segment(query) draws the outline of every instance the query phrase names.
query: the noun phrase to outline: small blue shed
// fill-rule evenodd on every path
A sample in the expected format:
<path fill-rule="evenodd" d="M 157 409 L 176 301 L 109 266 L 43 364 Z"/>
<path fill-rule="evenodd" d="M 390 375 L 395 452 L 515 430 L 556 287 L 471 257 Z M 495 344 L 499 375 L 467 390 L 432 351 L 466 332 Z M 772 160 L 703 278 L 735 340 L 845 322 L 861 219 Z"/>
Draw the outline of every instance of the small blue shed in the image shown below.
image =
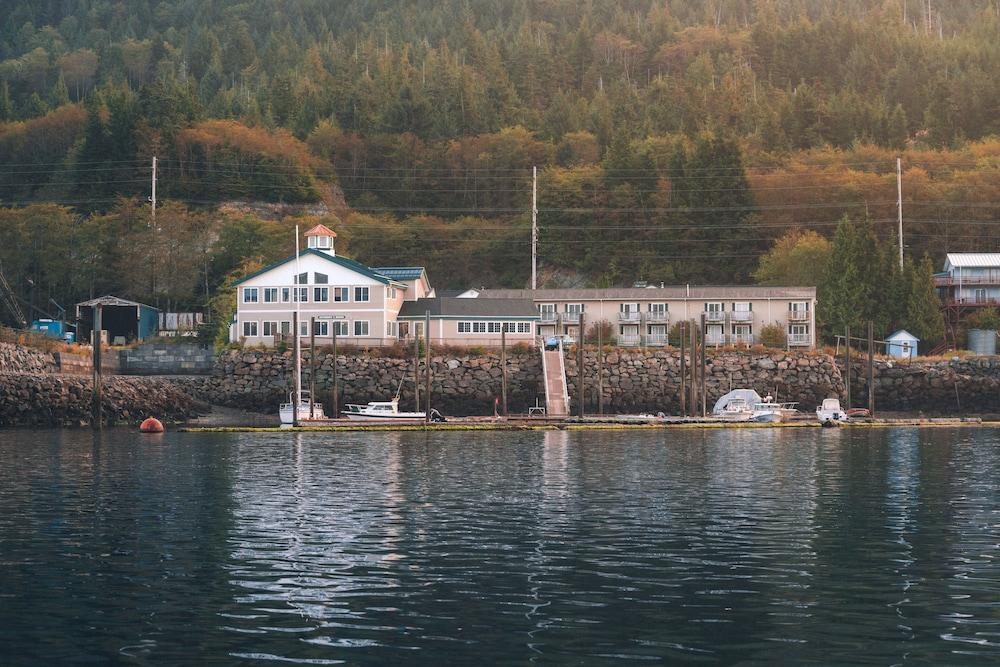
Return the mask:
<path fill-rule="evenodd" d="M 887 354 L 893 357 L 906 359 L 918 356 L 918 347 L 919 339 L 914 336 L 905 330 L 899 330 L 886 338 L 886 348 Z"/>

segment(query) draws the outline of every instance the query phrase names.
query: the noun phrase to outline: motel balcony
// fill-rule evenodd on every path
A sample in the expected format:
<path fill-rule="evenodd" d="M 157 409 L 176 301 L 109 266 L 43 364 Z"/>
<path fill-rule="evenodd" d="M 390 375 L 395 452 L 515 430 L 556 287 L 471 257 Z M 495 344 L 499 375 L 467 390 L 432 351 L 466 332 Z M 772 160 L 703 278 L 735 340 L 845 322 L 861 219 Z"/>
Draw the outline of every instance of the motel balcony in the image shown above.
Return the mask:
<path fill-rule="evenodd" d="M 795 310 L 793 309 L 788 311 L 787 319 L 791 322 L 796 322 L 809 321 L 810 317 L 809 311 L 801 310 Z"/>
<path fill-rule="evenodd" d="M 755 340 L 753 334 L 738 334 L 732 336 L 732 341 L 733 345 L 740 346 L 750 346 L 754 344 Z"/>
<path fill-rule="evenodd" d="M 715 346 L 717 347 L 725 345 L 726 341 L 725 339 L 725 335 L 719 334 L 708 334 L 705 339 L 706 344 L 710 346 Z"/>
<path fill-rule="evenodd" d="M 668 345 L 668 335 L 664 334 L 651 334 L 646 336 L 646 345 L 652 347 L 663 347 Z"/>
<path fill-rule="evenodd" d="M 646 315 L 646 321 L 652 323 L 668 323 L 670 320 L 669 312 L 665 311 L 649 311 Z"/>
<path fill-rule="evenodd" d="M 623 347 L 638 347 L 641 343 L 641 339 L 640 335 L 634 334 L 621 334 L 617 336 L 617 345 Z"/>
<path fill-rule="evenodd" d="M 540 322 L 547 323 L 552 323 L 556 322 L 559 318 L 559 314 L 557 312 L 547 311 L 540 311 Z"/>
<path fill-rule="evenodd" d="M 811 336 L 808 334 L 789 334 L 787 337 L 787 342 L 790 347 L 810 346 L 811 342 Z"/>
<path fill-rule="evenodd" d="M 987 276 L 964 276 L 960 277 L 954 276 L 934 276 L 934 283 L 936 287 L 949 287 L 981 285 L 996 286 L 1000 285 L 1000 273 Z"/>
<path fill-rule="evenodd" d="M 628 322 L 638 322 L 641 318 L 641 313 L 637 311 L 619 311 L 619 321 Z"/>
<path fill-rule="evenodd" d="M 753 318 L 753 311 L 734 311 L 730 313 L 730 320 L 733 322 L 752 322 Z"/>
<path fill-rule="evenodd" d="M 726 313 L 723 311 L 705 311 L 705 320 L 708 322 L 724 322 L 726 318 Z"/>

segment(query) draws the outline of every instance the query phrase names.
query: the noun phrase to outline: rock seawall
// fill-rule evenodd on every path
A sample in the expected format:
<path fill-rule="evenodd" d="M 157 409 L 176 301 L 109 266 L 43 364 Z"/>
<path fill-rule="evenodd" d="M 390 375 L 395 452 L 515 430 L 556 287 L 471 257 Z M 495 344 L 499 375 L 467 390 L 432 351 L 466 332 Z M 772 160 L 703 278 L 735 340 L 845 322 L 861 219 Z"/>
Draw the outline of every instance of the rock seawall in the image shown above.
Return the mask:
<path fill-rule="evenodd" d="M 58 367 L 57 362 L 52 354 L 19 345 L 8 343 L 0 343 L 0 373 L 44 373 L 56 371 Z"/>
<path fill-rule="evenodd" d="M 76 376 L 38 373 L 0 373 L 0 426 L 77 426 L 89 424 L 93 385 L 90 378 Z M 201 404 L 182 386 L 165 379 L 126 377 L 106 378 L 103 388 L 103 410 L 105 424 L 136 424 L 151 414 L 166 422 L 180 422 L 203 412 L 208 407 Z"/>
<path fill-rule="evenodd" d="M 935 414 L 951 414 L 1000 412 L 1000 356 L 979 356 L 954 360 L 931 362 L 894 362 L 890 368 L 882 360 L 877 363 L 874 371 L 876 411 L 917 411 Z M 853 405 L 868 406 L 867 365 L 862 363 L 852 363 L 851 384 Z"/>

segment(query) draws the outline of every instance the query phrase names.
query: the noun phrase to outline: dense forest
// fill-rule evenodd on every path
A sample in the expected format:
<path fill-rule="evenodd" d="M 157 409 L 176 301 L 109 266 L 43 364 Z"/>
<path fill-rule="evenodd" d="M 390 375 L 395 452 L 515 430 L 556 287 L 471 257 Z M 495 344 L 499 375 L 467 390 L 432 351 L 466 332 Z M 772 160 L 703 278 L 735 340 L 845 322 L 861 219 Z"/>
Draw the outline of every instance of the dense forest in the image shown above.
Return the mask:
<path fill-rule="evenodd" d="M 545 283 L 611 285 L 645 281 L 726 283 L 752 281 L 762 256 L 784 236 L 813 231 L 830 240 L 843 216 L 867 224 L 884 243 L 895 242 L 896 158 L 901 156 L 906 250 L 917 261 L 926 253 L 937 265 L 946 250 L 997 250 L 1000 170 L 1000 0 L 446 0 L 403 2 L 396 0 L 8 0 L 0 17 L 0 207 L 0 265 L 17 292 L 36 305 L 112 292 L 174 308 L 201 308 L 230 277 L 288 252 L 295 219 L 219 211 L 224 201 L 326 204 L 342 250 L 367 263 L 424 264 L 438 286 L 523 285 L 529 274 L 532 167 L 537 167 L 540 256 Z M 160 205 L 154 225 L 148 203 L 154 155 Z"/>

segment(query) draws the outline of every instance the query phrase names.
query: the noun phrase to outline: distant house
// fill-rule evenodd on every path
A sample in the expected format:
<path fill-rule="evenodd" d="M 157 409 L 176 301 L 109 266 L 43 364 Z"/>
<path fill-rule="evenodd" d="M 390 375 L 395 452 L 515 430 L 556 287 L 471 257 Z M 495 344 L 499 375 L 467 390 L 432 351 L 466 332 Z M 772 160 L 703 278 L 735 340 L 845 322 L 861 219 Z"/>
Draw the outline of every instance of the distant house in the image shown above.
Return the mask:
<path fill-rule="evenodd" d="M 899 330 L 886 338 L 886 351 L 888 355 L 898 358 L 912 358 L 918 356 L 918 351 L 919 339 L 914 336 L 905 330 Z"/>
<path fill-rule="evenodd" d="M 945 332 L 945 343 L 953 347 L 957 345 L 964 318 L 977 310 L 989 307 L 1000 307 L 1000 253 L 947 253 L 942 272 L 935 274 L 934 279 L 944 310 Z"/>

